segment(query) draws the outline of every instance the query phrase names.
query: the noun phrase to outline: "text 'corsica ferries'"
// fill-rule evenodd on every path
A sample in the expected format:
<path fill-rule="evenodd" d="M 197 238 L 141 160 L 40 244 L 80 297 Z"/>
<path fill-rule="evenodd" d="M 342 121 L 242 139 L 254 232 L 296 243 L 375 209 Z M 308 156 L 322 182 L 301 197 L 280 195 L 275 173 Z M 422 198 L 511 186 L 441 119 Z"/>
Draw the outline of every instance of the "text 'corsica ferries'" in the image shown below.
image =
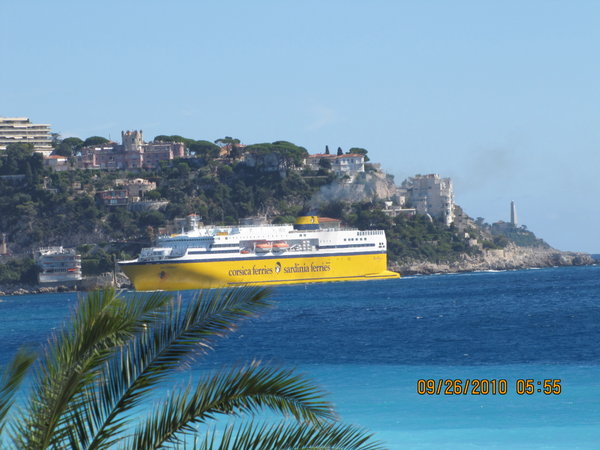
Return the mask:
<path fill-rule="evenodd" d="M 384 231 L 330 228 L 320 227 L 317 216 L 302 216 L 292 225 L 198 226 L 196 215 L 188 216 L 188 229 L 177 235 L 158 237 L 155 247 L 142 249 L 138 259 L 119 262 L 122 269 L 133 283 L 136 290 L 178 290 L 245 285 L 258 285 L 363 280 L 399 278 L 399 274 L 387 270 L 386 239 Z"/>

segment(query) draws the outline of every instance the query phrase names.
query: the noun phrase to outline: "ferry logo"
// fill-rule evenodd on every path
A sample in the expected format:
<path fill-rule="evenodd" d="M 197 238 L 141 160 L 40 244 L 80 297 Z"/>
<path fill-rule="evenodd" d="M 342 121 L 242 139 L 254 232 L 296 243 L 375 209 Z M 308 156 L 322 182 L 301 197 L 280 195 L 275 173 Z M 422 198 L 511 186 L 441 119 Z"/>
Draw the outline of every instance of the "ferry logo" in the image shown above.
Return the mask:
<path fill-rule="evenodd" d="M 277 262 L 275 266 L 275 271 L 276 273 L 280 273 L 281 269 L 281 265 L 280 262 Z"/>
<path fill-rule="evenodd" d="M 160 279 L 164 279 L 168 276 L 167 275 L 165 271 L 161 271 L 159 275 Z"/>

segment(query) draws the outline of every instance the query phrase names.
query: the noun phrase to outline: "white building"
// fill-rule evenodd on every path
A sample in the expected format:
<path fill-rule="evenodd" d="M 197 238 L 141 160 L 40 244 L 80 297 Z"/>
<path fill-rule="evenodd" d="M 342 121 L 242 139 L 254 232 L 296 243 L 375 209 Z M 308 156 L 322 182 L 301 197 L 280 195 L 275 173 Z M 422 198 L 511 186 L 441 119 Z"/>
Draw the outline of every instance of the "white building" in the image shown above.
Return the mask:
<path fill-rule="evenodd" d="M 64 156 L 58 155 L 49 155 L 44 157 L 44 164 L 48 167 L 55 171 L 66 171 L 70 169 L 68 158 Z"/>
<path fill-rule="evenodd" d="M 52 141 L 49 124 L 32 124 L 28 118 L 18 118 L 0 117 L 0 151 L 6 150 L 7 145 L 15 143 L 29 143 L 33 144 L 34 151 L 41 153 L 48 156 L 52 151 Z"/>
<path fill-rule="evenodd" d="M 331 171 L 337 175 L 348 175 L 351 179 L 358 174 L 365 171 L 364 162 L 364 155 L 360 154 L 344 154 L 340 155 L 322 154 L 314 154 L 307 157 L 306 164 L 310 170 L 318 170 L 323 168 L 321 161 L 328 161 L 331 165 Z"/>
<path fill-rule="evenodd" d="M 406 190 L 407 198 L 408 203 L 420 214 L 428 214 L 433 217 L 442 219 L 445 223 L 448 226 L 454 222 L 454 201 L 452 180 L 449 178 L 442 178 L 437 174 L 431 174 L 427 175 L 418 175 L 405 180 L 401 187 Z"/>

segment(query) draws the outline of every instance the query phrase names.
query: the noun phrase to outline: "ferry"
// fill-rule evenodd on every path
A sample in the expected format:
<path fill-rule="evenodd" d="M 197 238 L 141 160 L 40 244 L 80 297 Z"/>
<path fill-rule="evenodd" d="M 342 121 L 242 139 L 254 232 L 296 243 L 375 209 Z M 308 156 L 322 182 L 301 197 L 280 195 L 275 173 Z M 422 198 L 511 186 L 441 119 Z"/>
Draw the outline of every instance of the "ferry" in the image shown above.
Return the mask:
<path fill-rule="evenodd" d="M 321 227 L 317 216 L 303 216 L 298 218 L 295 224 L 272 225 L 200 226 L 196 215 L 190 215 L 187 228 L 178 234 L 159 237 L 153 247 L 143 249 L 137 259 L 119 262 L 120 267 L 132 282 L 136 290 L 163 290 L 168 291 L 248 285 L 268 285 L 399 278 L 400 274 L 387 270 L 387 245 L 384 230 L 364 230 Z"/>
<path fill-rule="evenodd" d="M 69 249 L 60 246 L 56 247 L 40 247 L 36 253 L 36 262 L 40 269 L 38 276 L 38 281 L 40 284 L 49 283 L 61 283 L 74 284 L 82 279 L 81 262 L 81 256 L 76 253 L 75 249 Z"/>

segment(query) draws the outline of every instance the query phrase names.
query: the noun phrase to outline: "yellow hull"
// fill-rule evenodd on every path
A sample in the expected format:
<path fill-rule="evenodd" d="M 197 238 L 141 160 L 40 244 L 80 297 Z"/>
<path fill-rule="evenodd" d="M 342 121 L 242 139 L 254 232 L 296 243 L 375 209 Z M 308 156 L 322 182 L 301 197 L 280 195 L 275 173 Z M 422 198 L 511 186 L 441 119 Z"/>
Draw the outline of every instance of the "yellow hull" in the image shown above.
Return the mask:
<path fill-rule="evenodd" d="M 247 285 L 297 284 L 302 283 L 383 279 L 399 278 L 400 274 L 387 270 L 387 255 L 383 253 L 372 253 L 370 254 L 343 254 L 315 256 L 252 258 L 239 258 L 216 261 L 181 261 L 142 263 L 122 263 L 121 268 L 133 283 L 136 290 L 163 290 L 167 291 Z"/>

